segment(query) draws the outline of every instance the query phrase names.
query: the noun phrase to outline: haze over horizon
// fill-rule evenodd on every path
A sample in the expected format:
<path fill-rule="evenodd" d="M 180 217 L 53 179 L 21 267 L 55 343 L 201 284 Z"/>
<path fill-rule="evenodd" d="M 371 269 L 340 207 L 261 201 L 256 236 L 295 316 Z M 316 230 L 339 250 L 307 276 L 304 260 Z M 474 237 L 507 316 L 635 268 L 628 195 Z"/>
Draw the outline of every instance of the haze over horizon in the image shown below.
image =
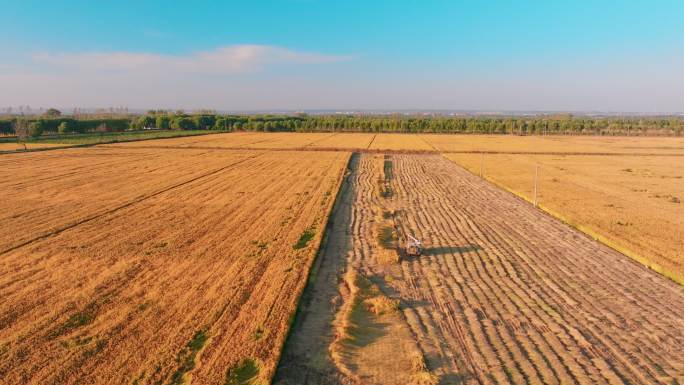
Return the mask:
<path fill-rule="evenodd" d="M 385 110 L 600 111 L 659 113 L 684 112 L 684 26 L 680 21 L 684 3 L 675 1 L 576 1 L 569 5 L 558 2 L 526 1 L 461 2 L 373 1 L 330 2 L 307 0 L 214 3 L 209 1 L 187 3 L 178 1 L 58 2 L 27 1 L 3 3 L 0 15 L 0 56 L 0 107 L 26 105 L 36 108 L 57 106 L 210 109 L 234 111 L 267 110 Z"/>

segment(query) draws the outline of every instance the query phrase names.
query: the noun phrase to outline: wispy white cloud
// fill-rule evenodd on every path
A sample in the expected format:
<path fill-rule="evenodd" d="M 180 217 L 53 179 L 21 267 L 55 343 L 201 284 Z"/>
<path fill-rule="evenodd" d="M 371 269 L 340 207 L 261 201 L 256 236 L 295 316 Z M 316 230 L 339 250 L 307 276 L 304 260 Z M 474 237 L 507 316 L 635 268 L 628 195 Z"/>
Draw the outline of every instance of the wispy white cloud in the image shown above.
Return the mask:
<path fill-rule="evenodd" d="M 125 52 L 44 54 L 32 56 L 8 55 L 0 49 L 0 106 L 19 105 L 69 107 L 92 107 L 124 105 L 137 108 L 205 108 L 243 110 L 268 109 L 397 109 L 401 108 L 515 110 L 596 110 L 656 112 L 681 111 L 684 98 L 684 59 L 678 54 L 643 57 L 596 58 L 583 61 L 577 60 L 528 62 L 498 61 L 478 67 L 451 62 L 439 66 L 361 57 L 332 56 L 265 45 L 238 45 L 185 55 L 168 55 Z"/>
<path fill-rule="evenodd" d="M 146 71 L 163 72 L 211 74 L 236 74 L 256 71 L 266 66 L 286 63 L 307 64 L 332 63 L 352 59 L 348 56 L 326 55 L 308 52 L 298 51 L 280 47 L 267 45 L 231 45 L 208 51 L 198 52 L 186 55 L 167 55 L 148 53 L 122 52 L 59 53 L 44 53 L 32 55 L 34 63 L 66 70 L 87 71 L 148 72 Z"/>

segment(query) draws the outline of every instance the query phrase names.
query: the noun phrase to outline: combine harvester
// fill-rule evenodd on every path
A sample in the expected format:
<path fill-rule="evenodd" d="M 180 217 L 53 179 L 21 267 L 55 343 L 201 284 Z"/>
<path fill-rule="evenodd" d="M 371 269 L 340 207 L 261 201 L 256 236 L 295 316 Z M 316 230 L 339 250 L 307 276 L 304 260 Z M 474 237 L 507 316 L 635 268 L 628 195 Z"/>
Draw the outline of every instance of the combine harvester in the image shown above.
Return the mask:
<path fill-rule="evenodd" d="M 407 233 L 407 238 L 405 244 L 405 253 L 407 257 L 420 257 L 423 251 L 422 242 L 413 236 Z"/>
<path fill-rule="evenodd" d="M 421 241 L 410 233 L 405 227 L 403 223 L 407 223 L 406 214 L 404 210 L 398 210 L 393 213 L 394 229 L 399 241 L 397 248 L 400 258 L 419 257 L 422 255 L 423 249 L 423 245 Z"/>

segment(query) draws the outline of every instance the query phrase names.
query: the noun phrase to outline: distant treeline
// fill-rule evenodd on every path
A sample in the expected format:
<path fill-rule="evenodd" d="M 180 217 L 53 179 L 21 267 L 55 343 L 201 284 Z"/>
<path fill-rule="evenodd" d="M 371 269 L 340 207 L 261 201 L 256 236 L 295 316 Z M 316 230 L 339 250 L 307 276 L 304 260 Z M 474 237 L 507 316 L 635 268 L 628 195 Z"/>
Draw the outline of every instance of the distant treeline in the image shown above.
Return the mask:
<path fill-rule="evenodd" d="M 194 115 L 159 113 L 152 113 L 135 118 L 132 124 L 133 128 L 153 127 L 163 129 L 213 129 L 231 131 L 260 131 L 275 132 L 279 131 L 320 132 L 345 131 L 351 132 L 448 133 L 512 134 L 523 135 L 566 134 L 607 135 L 684 135 L 684 119 L 677 117 L 638 117 L 604 118 L 574 117 L 570 115 L 519 117 L 456 117 L 434 116 L 372 116 L 338 115 L 315 116 L 305 115 L 290 116 L 282 115 L 230 115 L 210 114 Z"/>
<path fill-rule="evenodd" d="M 131 118 L 97 119 L 77 119 L 64 117 L 56 118 L 29 117 L 25 118 L 16 117 L 18 118 L 0 119 L 0 134 L 9 135 L 13 135 L 17 124 L 20 120 L 24 120 L 27 125 L 30 136 L 37 137 L 45 133 L 57 133 L 62 134 L 83 133 L 99 131 L 108 132 L 125 131 L 131 128 Z"/>
<path fill-rule="evenodd" d="M 568 115 L 521 117 L 465 117 L 384 115 L 380 116 L 358 115 L 333 115 L 321 116 L 299 115 L 294 116 L 280 115 L 237 115 L 169 113 L 165 111 L 151 111 L 144 115 L 107 119 L 77 119 L 61 117 L 57 118 L 44 117 L 0 119 L 0 134 L 13 134 L 16 119 L 25 119 L 32 129 L 32 134 L 51 133 L 79 133 L 97 131 L 119 131 L 148 128 L 182 130 L 260 131 L 269 132 L 287 131 L 300 132 L 327 132 L 338 131 L 361 132 L 434 133 L 461 133 L 539 135 L 561 134 L 578 135 L 684 135 L 684 120 L 680 117 L 576 117 Z"/>

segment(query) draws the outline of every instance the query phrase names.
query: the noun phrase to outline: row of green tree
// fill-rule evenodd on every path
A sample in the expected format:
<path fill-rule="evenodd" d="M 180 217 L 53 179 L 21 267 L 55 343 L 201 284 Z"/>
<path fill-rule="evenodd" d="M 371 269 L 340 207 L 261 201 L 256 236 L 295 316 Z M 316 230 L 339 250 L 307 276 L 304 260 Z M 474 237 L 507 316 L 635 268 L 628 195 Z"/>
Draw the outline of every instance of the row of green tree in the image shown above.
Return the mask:
<path fill-rule="evenodd" d="M 127 118 L 117 119 L 89 119 L 85 120 L 69 118 L 14 118 L 10 119 L 0 119 L 0 134 L 9 135 L 14 134 L 17 124 L 23 124 L 27 125 L 29 137 L 37 137 L 45 133 L 56 134 L 54 133 L 65 134 L 96 132 L 108 132 L 125 131 L 131 128 L 131 119 Z"/>
<path fill-rule="evenodd" d="M 297 131 L 297 129 L 303 127 L 301 123 L 310 118 L 295 116 L 273 115 L 233 115 L 203 114 L 189 115 L 180 113 L 170 114 L 162 114 L 156 113 L 140 116 L 134 119 L 132 123 L 132 128 L 137 129 L 153 128 L 162 129 L 201 130 L 218 130 L 229 131 L 236 130 L 259 131 Z"/>
<path fill-rule="evenodd" d="M 213 130 L 232 131 L 282 131 L 315 132 L 347 131 L 351 132 L 450 133 L 516 134 L 521 135 L 567 134 L 621 135 L 684 135 L 684 119 L 680 117 L 576 117 L 569 115 L 517 117 L 467 117 L 383 115 L 312 115 L 241 115 L 166 113 L 161 111 L 131 118 L 78 120 L 71 118 L 42 118 L 28 119 L 29 128 L 33 134 L 52 133 L 77 133 L 97 131 L 122 131 L 130 129 Z M 0 133 L 11 134 L 17 118 L 0 120 Z"/>
<path fill-rule="evenodd" d="M 466 117 L 422 116 L 364 116 L 342 115 L 311 116 L 257 115 L 248 116 L 230 115 L 164 115 L 156 114 L 142 116 L 136 119 L 132 126 L 137 128 L 150 127 L 169 129 L 214 129 L 219 130 L 274 131 L 326 132 L 335 131 L 364 132 L 388 132 L 411 133 L 421 132 L 434 133 L 472 133 L 529 135 L 562 134 L 633 135 L 659 134 L 664 135 L 684 135 L 684 120 L 680 117 L 631 117 L 609 118 L 574 117 L 570 115 L 521 117 Z"/>

